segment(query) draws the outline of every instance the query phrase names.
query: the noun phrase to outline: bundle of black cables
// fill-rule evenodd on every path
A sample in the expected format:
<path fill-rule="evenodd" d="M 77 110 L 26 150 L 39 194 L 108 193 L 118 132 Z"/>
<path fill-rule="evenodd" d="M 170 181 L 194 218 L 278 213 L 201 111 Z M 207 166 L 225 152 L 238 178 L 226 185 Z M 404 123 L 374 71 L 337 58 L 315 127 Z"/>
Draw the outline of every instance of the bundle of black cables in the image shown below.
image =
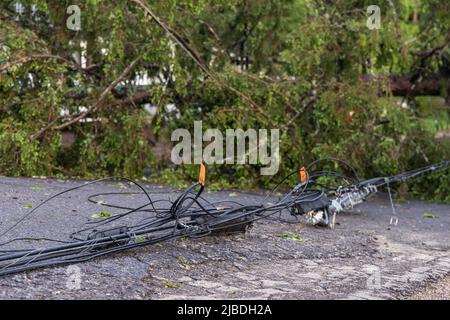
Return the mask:
<path fill-rule="evenodd" d="M 165 199 L 153 200 L 150 192 L 137 182 L 126 178 L 116 177 L 97 180 L 60 192 L 40 204 L 0 234 L 0 239 L 9 233 L 48 202 L 64 194 L 100 182 L 121 179 L 137 186 L 141 192 L 127 194 L 140 194 L 146 196 L 146 203 L 135 208 L 103 203 L 95 199 L 101 196 L 117 196 L 117 193 L 92 194 L 87 200 L 93 203 L 120 210 L 121 213 L 104 217 L 98 221 L 91 221 L 75 232 L 66 240 L 42 238 L 16 238 L 0 243 L 1 248 L 17 242 L 22 244 L 20 248 L 0 250 L 0 276 L 43 267 L 83 262 L 101 256 L 129 249 L 158 243 L 164 241 L 185 237 L 193 238 L 202 237 L 222 231 L 243 230 L 257 220 L 266 219 L 281 219 L 282 213 L 297 214 L 294 208 L 303 208 L 303 211 L 314 210 L 331 204 L 321 201 L 325 196 L 337 195 L 337 190 L 352 190 L 370 185 L 381 186 L 389 182 L 400 181 L 449 166 L 449 161 L 393 176 L 361 181 L 353 168 L 344 161 L 332 158 L 316 160 L 304 169 L 297 184 L 272 204 L 265 201 L 273 196 L 280 186 L 299 172 L 294 172 L 286 177 L 271 190 L 263 201 L 250 205 L 228 200 L 211 202 L 202 196 L 205 186 L 200 182 L 192 185 L 178 194 L 175 200 Z M 343 168 L 342 173 L 331 170 L 315 170 L 314 168 L 325 162 L 337 164 Z M 27 247 L 29 241 L 44 241 L 45 245 L 38 247 Z M 59 245 L 49 246 L 48 242 L 59 242 Z M 138 214 L 144 216 L 136 220 Z"/>

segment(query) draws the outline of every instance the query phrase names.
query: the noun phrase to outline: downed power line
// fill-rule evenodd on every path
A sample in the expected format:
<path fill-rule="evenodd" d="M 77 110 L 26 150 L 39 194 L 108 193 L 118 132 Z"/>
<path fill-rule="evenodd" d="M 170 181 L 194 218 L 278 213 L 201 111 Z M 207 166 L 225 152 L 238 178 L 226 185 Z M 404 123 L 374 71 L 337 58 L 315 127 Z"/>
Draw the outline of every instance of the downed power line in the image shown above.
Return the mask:
<path fill-rule="evenodd" d="M 121 193 L 95 194 L 87 198 L 90 202 L 121 210 L 121 213 L 103 217 L 97 221 L 90 221 L 76 231 L 66 240 L 42 238 L 16 238 L 0 243 L 0 260 L 0 276 L 38 268 L 82 262 L 101 256 L 133 248 L 154 244 L 171 239 L 186 237 L 192 238 L 201 237 L 221 232 L 245 231 L 253 222 L 263 219 L 276 219 L 275 215 L 285 213 L 295 216 L 301 216 L 311 224 L 333 227 L 337 213 L 348 210 L 361 203 L 382 187 L 391 183 L 405 181 L 424 174 L 447 168 L 450 162 L 447 161 L 388 177 L 382 177 L 361 181 L 354 169 L 344 161 L 332 158 L 318 160 L 284 178 L 262 202 L 249 205 L 227 200 L 212 202 L 202 197 L 206 181 L 206 167 L 202 164 L 199 181 L 178 194 L 175 200 L 165 199 L 153 200 L 149 192 L 138 183 L 130 179 L 120 178 L 138 186 L 147 199 L 146 203 L 137 207 L 128 207 L 102 203 L 96 200 L 99 196 L 117 195 Z M 100 179 L 77 187 L 65 190 L 47 199 L 0 234 L 1 239 L 48 202 L 62 195 L 108 179 Z M 274 203 L 264 203 L 279 187 L 295 174 L 299 174 L 299 183 Z M 316 168 L 325 167 L 327 163 L 338 164 L 343 170 L 339 172 Z M 29 248 L 26 244 L 30 241 L 43 241 L 45 245 Z M 4 248 L 13 243 L 21 243 L 21 248 Z M 127 218 L 137 215 L 144 216 L 130 222 Z M 49 242 L 57 242 L 61 244 L 50 246 Z"/>

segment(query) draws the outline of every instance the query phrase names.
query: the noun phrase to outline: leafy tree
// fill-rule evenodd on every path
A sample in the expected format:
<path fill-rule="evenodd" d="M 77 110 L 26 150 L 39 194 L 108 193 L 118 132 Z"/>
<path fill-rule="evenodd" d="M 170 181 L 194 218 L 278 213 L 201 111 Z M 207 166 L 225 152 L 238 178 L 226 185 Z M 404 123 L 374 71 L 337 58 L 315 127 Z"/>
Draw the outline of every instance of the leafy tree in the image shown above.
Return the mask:
<path fill-rule="evenodd" d="M 17 11 L 17 1 L 3 1 L 0 6 L 0 173 L 10 175 L 62 175 L 91 176 L 113 174 L 141 177 L 146 168 L 167 167 L 171 163 L 157 151 L 162 144 L 168 144 L 171 130 L 177 127 L 192 128 L 193 121 L 202 119 L 205 126 L 221 128 L 281 128 L 281 175 L 318 157 L 333 156 L 349 159 L 364 176 L 388 174 L 448 158 L 450 154 L 449 141 L 436 141 L 427 119 L 430 112 L 424 105 L 422 96 L 443 96 L 447 101 L 439 115 L 448 114 L 449 68 L 449 1 L 429 0 L 376 1 L 381 10 L 381 30 L 367 29 L 367 8 L 374 1 L 260 0 L 207 1 L 203 0 L 113 0 L 81 0 L 76 2 L 81 10 L 81 28 L 77 31 L 67 29 L 68 8 L 74 1 L 21 0 L 21 15 Z M 211 171 L 223 185 L 235 184 L 243 187 L 268 186 L 271 180 L 260 176 L 257 166 L 216 166 Z M 436 199 L 449 201 L 449 174 L 428 176 L 412 187 L 414 192 L 425 191 Z M 196 169 L 191 166 L 163 171 L 162 177 L 194 177 Z M 151 85 L 143 85 L 139 78 L 151 79 Z M 148 113 L 149 106 L 153 106 L 156 114 Z"/>

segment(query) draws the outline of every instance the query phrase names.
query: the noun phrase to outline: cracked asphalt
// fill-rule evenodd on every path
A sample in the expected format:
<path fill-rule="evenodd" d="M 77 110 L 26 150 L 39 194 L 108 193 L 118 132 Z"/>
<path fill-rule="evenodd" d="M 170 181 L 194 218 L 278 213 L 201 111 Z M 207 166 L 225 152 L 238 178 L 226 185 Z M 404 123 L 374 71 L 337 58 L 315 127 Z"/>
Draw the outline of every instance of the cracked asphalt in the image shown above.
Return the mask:
<path fill-rule="evenodd" d="M 413 200 L 395 204 L 399 220 L 397 227 L 389 226 L 392 210 L 386 194 L 380 194 L 349 212 L 338 215 L 336 228 L 332 230 L 303 224 L 263 220 L 258 222 L 244 234 L 214 236 L 198 239 L 181 239 L 127 251 L 76 265 L 42 269 L 0 277 L 0 298 L 5 299 L 418 299 L 429 298 L 450 299 L 449 281 L 450 267 L 450 206 Z M 1 242 L 21 236 L 65 239 L 93 214 L 102 210 L 99 206 L 86 202 L 90 194 L 106 192 L 131 192 L 137 190 L 129 185 L 115 182 L 104 182 L 84 188 L 58 198 L 46 205 L 1 239 Z M 41 202 L 57 192 L 80 185 L 82 181 L 0 177 L 0 233 Z M 245 203 L 259 202 L 264 197 L 256 193 L 226 191 L 206 193 L 205 197 L 213 200 L 228 199 Z M 146 202 L 142 195 L 124 195 L 119 198 L 106 197 L 103 201 L 130 206 L 137 206 Z M 145 183 L 147 189 L 156 193 L 155 198 L 168 197 L 172 189 Z"/>

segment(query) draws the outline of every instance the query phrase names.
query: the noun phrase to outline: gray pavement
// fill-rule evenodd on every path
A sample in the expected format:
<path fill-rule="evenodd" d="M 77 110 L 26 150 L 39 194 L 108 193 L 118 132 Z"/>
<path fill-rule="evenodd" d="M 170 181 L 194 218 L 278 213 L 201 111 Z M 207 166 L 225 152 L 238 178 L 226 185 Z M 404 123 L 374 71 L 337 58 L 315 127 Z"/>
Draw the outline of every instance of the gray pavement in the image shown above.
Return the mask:
<path fill-rule="evenodd" d="M 380 194 L 351 212 L 340 214 L 337 219 L 338 224 L 334 230 L 310 226 L 300 223 L 292 224 L 275 221 L 259 221 L 245 234 L 214 236 L 200 239 L 176 240 L 132 250 L 68 267 L 49 268 L 0 277 L 0 298 L 5 299 L 244 299 L 389 299 L 422 298 L 437 285 L 440 299 L 450 299 L 448 287 L 450 270 L 450 206 L 435 204 L 414 200 L 396 204 L 399 221 L 397 227 L 388 227 L 392 212 L 387 195 Z M 3 238 L 0 242 L 13 238 L 23 236 L 65 239 L 93 214 L 103 210 L 85 200 L 91 194 L 105 192 L 131 192 L 137 190 L 129 185 L 106 182 L 86 187 L 52 201 Z M 57 192 L 82 184 L 82 181 L 0 177 L 0 233 L 41 202 Z M 206 197 L 213 200 L 228 199 L 246 203 L 259 202 L 263 197 L 257 194 L 226 191 L 207 193 Z M 143 195 L 125 195 L 118 198 L 104 198 L 105 202 L 133 206 L 145 203 Z M 145 183 L 147 189 L 156 192 L 155 198 L 167 197 L 173 190 Z"/>

